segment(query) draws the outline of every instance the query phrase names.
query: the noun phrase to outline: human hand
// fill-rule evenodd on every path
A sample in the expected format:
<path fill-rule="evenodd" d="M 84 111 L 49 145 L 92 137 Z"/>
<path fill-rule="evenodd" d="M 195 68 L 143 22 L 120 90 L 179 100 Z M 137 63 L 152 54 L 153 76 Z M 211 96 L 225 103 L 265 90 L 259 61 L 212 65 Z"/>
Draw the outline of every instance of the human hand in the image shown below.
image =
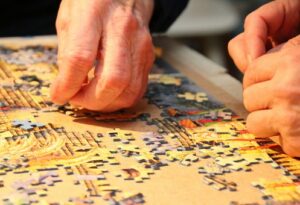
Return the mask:
<path fill-rule="evenodd" d="M 105 112 L 113 111 L 132 106 L 142 97 L 146 89 L 147 85 L 148 74 L 152 65 L 154 58 L 152 39 L 148 29 L 148 25 L 152 15 L 153 5 L 153 0 L 71 0 L 63 0 L 60 7 L 56 23 L 59 47 L 58 56 L 59 73 L 51 87 L 51 95 L 52 101 L 58 104 L 63 104 L 67 102 L 93 110 L 97 110 Z M 95 65 L 94 77 L 88 82 L 88 73 Z"/>
<path fill-rule="evenodd" d="M 229 52 L 237 67 L 244 73 L 250 63 L 258 57 L 264 54 L 269 50 L 285 42 L 299 34 L 300 24 L 300 1 L 294 0 L 275 0 L 261 7 L 248 15 L 245 21 L 244 28 L 244 32 L 240 34 L 229 42 L 228 47 Z"/>
<path fill-rule="evenodd" d="M 280 143 L 284 151 L 290 155 L 300 157 L 300 77 L 299 73 L 300 69 L 300 35 L 289 41 L 289 43 L 284 44 L 274 51 L 264 55 L 258 58 L 251 63 L 245 73 L 243 85 L 244 85 L 244 104 L 246 108 L 250 113 L 247 118 L 247 129 L 252 133 L 259 137 L 270 137 L 280 135 Z"/>

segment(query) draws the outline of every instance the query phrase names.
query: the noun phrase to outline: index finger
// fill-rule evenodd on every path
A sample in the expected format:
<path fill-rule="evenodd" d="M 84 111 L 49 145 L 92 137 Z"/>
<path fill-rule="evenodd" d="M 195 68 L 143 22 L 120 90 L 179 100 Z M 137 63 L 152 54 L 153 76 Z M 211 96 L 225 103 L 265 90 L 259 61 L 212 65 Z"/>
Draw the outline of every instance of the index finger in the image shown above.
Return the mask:
<path fill-rule="evenodd" d="M 135 62 L 136 54 L 135 44 L 139 39 L 135 39 L 139 26 L 138 21 L 132 14 L 131 10 L 125 10 L 120 6 L 110 17 L 107 22 L 102 40 L 103 52 L 94 78 L 85 86 L 71 99 L 71 103 L 82 106 L 91 110 L 102 110 L 117 99 L 128 86 L 130 81 L 134 81 L 138 79 L 132 79 L 132 71 L 134 67 L 133 62 Z"/>
<path fill-rule="evenodd" d="M 249 66 L 245 73 L 243 81 L 243 87 L 246 88 L 254 84 L 270 80 L 272 79 L 276 72 L 276 71 L 280 65 L 281 52 L 272 52 L 274 53 L 269 53 L 262 56 L 253 61 Z"/>
<path fill-rule="evenodd" d="M 52 84 L 51 91 L 51 97 L 54 102 L 58 104 L 64 104 L 79 91 L 89 71 L 93 66 L 97 54 L 99 41 L 101 33 L 100 26 L 100 22 L 99 18 L 94 18 L 95 12 L 95 5 L 77 2 L 75 4 L 71 2 L 68 6 L 70 6 L 69 11 L 70 16 L 66 19 L 61 19 L 61 21 L 70 21 L 66 23 L 62 23 L 62 27 L 58 29 L 58 34 L 60 41 L 60 45 L 64 47 L 63 49 L 59 49 L 58 61 L 59 67 L 59 74 Z M 61 35 L 63 35 L 63 40 L 61 36 Z"/>
<path fill-rule="evenodd" d="M 275 34 L 280 28 L 283 24 L 286 16 L 284 5 L 280 2 L 275 1 L 267 4 L 261 7 L 247 16 L 245 21 L 244 28 L 246 48 L 248 55 L 249 61 L 252 61 L 266 52 L 266 45 L 269 35 Z"/>

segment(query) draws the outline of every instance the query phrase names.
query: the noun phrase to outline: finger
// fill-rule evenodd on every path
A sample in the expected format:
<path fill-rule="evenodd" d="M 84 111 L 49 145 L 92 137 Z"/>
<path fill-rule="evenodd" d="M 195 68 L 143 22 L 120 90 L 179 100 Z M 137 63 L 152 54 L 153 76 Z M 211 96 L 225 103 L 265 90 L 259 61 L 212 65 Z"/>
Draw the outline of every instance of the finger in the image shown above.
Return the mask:
<path fill-rule="evenodd" d="M 94 10 L 93 5 L 76 2 L 76 4 L 71 3 L 70 14 L 70 21 L 65 35 L 64 33 L 64 47 L 59 54 L 59 73 L 52 85 L 51 94 L 52 99 L 55 103 L 62 104 L 66 103 L 69 99 L 77 93 L 81 87 L 89 71 L 93 66 L 97 54 L 98 44 L 101 33 L 100 28 L 101 26 L 98 18 L 94 18 Z"/>
<path fill-rule="evenodd" d="M 283 25 L 286 15 L 284 6 L 280 3 L 276 2 L 271 2 L 266 4 L 250 14 L 246 18 L 244 26 L 246 43 L 246 49 L 249 56 L 249 60 L 252 61 L 266 52 L 266 44 L 269 35 L 275 34 L 280 28 Z"/>
<path fill-rule="evenodd" d="M 110 20 L 107 24 L 107 27 L 103 39 L 103 59 L 99 61 L 102 62 L 101 68 L 96 72 L 100 73 L 94 77 L 89 84 L 79 91 L 71 100 L 72 103 L 79 104 L 91 110 L 102 110 L 119 96 L 129 84 L 132 72 L 131 70 L 133 66 L 132 54 L 134 54 L 135 34 L 138 25 L 135 18 L 134 20 L 131 16 L 127 14 L 122 16 L 127 16 L 122 19 L 117 15 L 122 15 L 125 10 L 116 10 Z"/>
<path fill-rule="evenodd" d="M 279 131 L 281 136 L 281 141 L 280 143 L 285 153 L 286 153 L 291 156 L 296 157 L 300 157 L 300 140 L 299 135 L 300 131 L 299 110 L 299 106 L 297 105 L 283 105 L 277 109 L 276 117 L 277 117 L 280 124 L 280 127 Z"/>
<path fill-rule="evenodd" d="M 244 33 L 241 33 L 233 39 L 228 43 L 228 51 L 235 64 L 239 69 L 241 72 L 245 72 L 247 65 L 248 64 L 246 55 L 245 42 Z"/>
<path fill-rule="evenodd" d="M 244 76 L 244 80 L 243 82 L 244 88 L 246 88 L 252 84 L 272 79 L 277 70 L 280 66 L 280 60 L 284 54 L 281 51 L 294 48 L 300 45 L 300 36 L 290 39 L 287 43 L 277 46 L 268 52 L 268 53 L 261 57 L 257 59 L 251 64 L 250 64 L 248 69 Z"/>
<path fill-rule="evenodd" d="M 152 66 L 154 59 L 154 52 L 152 44 L 152 40 L 151 36 L 149 32 L 143 29 L 139 31 L 141 37 L 136 41 L 136 47 L 134 51 L 133 59 L 132 79 L 129 85 L 119 97 L 104 109 L 105 112 L 114 111 L 123 108 L 128 108 L 136 104 L 144 94 L 147 85 L 148 79 L 148 74 Z"/>
<path fill-rule="evenodd" d="M 272 81 L 266 81 L 260 83 L 254 84 L 244 89 L 243 94 L 243 99 L 245 108 L 250 112 L 272 108 L 273 100 L 273 91 L 272 87 L 273 87 Z"/>
<path fill-rule="evenodd" d="M 280 58 L 282 54 L 279 52 L 275 52 L 273 53 L 269 53 L 264 55 L 259 58 L 258 58 L 250 64 L 249 65 L 244 75 L 243 83 L 243 87 L 246 88 L 254 84 L 272 79 L 275 74 L 277 69 L 280 65 Z"/>
<path fill-rule="evenodd" d="M 143 69 L 137 70 L 137 66 L 133 66 L 136 68 L 133 68 L 132 73 L 131 79 L 129 84 L 117 98 L 101 110 L 101 111 L 106 112 L 111 112 L 119 110 L 119 109 L 128 108 L 132 106 L 136 103 L 138 99 L 137 99 L 141 90 L 143 82 L 143 77 L 144 73 Z"/>
<path fill-rule="evenodd" d="M 65 41 L 69 23 L 70 9 L 70 1 L 69 1 L 63 0 L 65 1 L 61 1 L 57 17 L 56 22 L 56 27 L 58 43 L 58 59 L 60 59 L 61 53 L 64 53 L 65 45 Z M 60 62 L 56 62 L 59 64 L 60 64 Z"/>
<path fill-rule="evenodd" d="M 150 63 L 149 66 L 145 66 L 148 67 L 146 71 L 146 73 L 144 73 L 143 78 L 144 78 L 143 81 L 144 82 L 142 86 L 141 91 L 138 97 L 138 99 L 141 99 L 144 95 L 146 91 L 148 86 L 148 82 L 149 74 L 153 65 L 154 59 L 155 61 L 154 47 L 153 47 L 151 52 L 148 53 L 149 56 L 148 59 L 152 59 L 148 62 Z"/>
<path fill-rule="evenodd" d="M 275 123 L 276 123 L 275 116 L 273 115 L 273 111 L 269 109 L 270 110 L 262 110 L 253 112 L 248 115 L 247 120 L 247 128 L 249 132 L 257 136 L 258 137 L 269 137 L 277 135 L 278 133 Z"/>

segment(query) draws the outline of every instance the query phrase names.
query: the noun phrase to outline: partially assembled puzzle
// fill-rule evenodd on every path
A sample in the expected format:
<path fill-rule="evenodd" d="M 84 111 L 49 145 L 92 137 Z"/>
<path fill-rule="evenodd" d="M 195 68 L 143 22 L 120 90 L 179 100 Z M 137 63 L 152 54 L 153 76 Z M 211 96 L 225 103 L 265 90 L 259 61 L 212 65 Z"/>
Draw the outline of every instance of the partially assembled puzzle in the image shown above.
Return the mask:
<path fill-rule="evenodd" d="M 279 146 L 270 139 L 258 138 L 247 132 L 244 120 L 175 70 L 162 59 L 158 59 L 149 78 L 148 90 L 144 98 L 136 107 L 109 114 L 94 112 L 69 105 L 57 106 L 49 100 L 49 87 L 58 72 L 56 64 L 57 47 L 45 45 L 38 45 L 18 48 L 0 47 L 0 203 L 7 205 L 27 205 L 31 204 L 52 205 L 83 205 L 87 204 L 136 205 L 146 204 L 155 205 L 176 204 L 180 205 L 203 204 L 253 205 L 260 204 L 300 204 L 300 161 L 289 157 L 282 152 Z"/>

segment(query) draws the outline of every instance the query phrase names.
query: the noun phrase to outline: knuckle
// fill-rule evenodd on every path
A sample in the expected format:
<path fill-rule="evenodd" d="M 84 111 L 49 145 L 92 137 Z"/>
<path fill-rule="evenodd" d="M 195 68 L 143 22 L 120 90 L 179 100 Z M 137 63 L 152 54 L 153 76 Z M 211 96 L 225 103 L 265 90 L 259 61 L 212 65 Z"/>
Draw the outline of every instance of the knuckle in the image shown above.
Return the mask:
<path fill-rule="evenodd" d="M 284 133 L 290 133 L 299 126 L 300 122 L 298 115 L 298 113 L 293 111 L 282 111 L 281 118 L 280 116 L 281 121 L 282 129 L 284 129 Z"/>
<path fill-rule="evenodd" d="M 95 59 L 95 57 L 93 53 L 89 51 L 85 51 L 82 49 L 76 48 L 78 49 L 69 49 L 69 51 L 63 54 L 59 57 L 59 62 L 65 62 L 67 63 L 69 67 L 75 67 L 79 69 L 83 67 L 84 71 L 88 68 L 92 67 Z"/>
<path fill-rule="evenodd" d="M 132 14 L 127 14 L 124 16 L 124 20 L 123 27 L 122 27 L 125 33 L 127 33 L 132 32 L 137 30 L 139 25 L 138 21 L 134 15 Z"/>
<path fill-rule="evenodd" d="M 273 92 L 274 100 L 277 102 L 282 102 L 291 103 L 298 99 L 300 94 L 300 93 L 299 89 L 298 89 L 293 86 L 291 86 L 285 83 L 278 83 L 278 84 L 274 86 L 274 94 Z"/>
<path fill-rule="evenodd" d="M 279 127 L 278 129 L 281 135 L 284 136 L 292 136 L 296 134 L 298 130 L 297 126 L 299 126 L 298 118 L 293 114 L 291 114 L 285 113 L 280 115 L 282 116 L 278 117 L 278 123 Z"/>
<path fill-rule="evenodd" d="M 124 89 L 128 86 L 130 79 L 130 75 L 128 74 L 118 74 L 115 72 L 103 79 L 99 79 L 98 81 L 103 83 L 98 84 L 101 88 L 101 90 L 105 90 L 106 92 L 115 93 L 121 94 Z M 96 98 L 100 100 L 103 97 L 101 92 L 96 94 Z"/>
<path fill-rule="evenodd" d="M 250 24 L 253 20 L 254 18 L 255 20 L 256 16 L 254 12 L 252 12 L 246 16 L 244 23 L 244 27 L 245 27 Z"/>
<path fill-rule="evenodd" d="M 251 84 L 256 81 L 255 75 L 253 74 L 252 69 L 247 69 L 245 73 L 244 72 L 243 83 L 243 87 L 246 88 L 250 85 L 248 84 Z"/>
<path fill-rule="evenodd" d="M 115 23 L 111 25 L 114 26 L 118 27 L 118 30 L 120 30 L 124 32 L 131 32 L 137 30 L 137 29 L 139 26 L 139 22 L 137 18 L 136 18 L 132 12 L 128 12 L 120 11 L 121 12 L 116 12 L 115 16 L 110 20 Z"/>
<path fill-rule="evenodd" d="M 127 86 L 127 85 L 129 82 L 129 75 L 127 74 L 123 74 L 119 73 L 121 74 L 113 73 L 115 74 L 110 75 L 106 81 L 107 86 L 114 88 L 117 88 L 122 89 Z"/>
<path fill-rule="evenodd" d="M 285 153 L 289 154 L 287 155 L 295 156 L 299 157 L 300 155 L 300 139 L 299 141 L 300 133 L 300 126 L 299 117 L 297 117 L 297 113 L 292 111 L 287 112 L 281 111 L 280 120 L 280 134 L 282 138 L 282 147 Z"/>
<path fill-rule="evenodd" d="M 127 24 L 126 24 L 129 29 L 137 29 L 139 26 L 139 22 L 135 15 L 131 13 L 127 16 L 128 20 L 127 18 Z"/>

